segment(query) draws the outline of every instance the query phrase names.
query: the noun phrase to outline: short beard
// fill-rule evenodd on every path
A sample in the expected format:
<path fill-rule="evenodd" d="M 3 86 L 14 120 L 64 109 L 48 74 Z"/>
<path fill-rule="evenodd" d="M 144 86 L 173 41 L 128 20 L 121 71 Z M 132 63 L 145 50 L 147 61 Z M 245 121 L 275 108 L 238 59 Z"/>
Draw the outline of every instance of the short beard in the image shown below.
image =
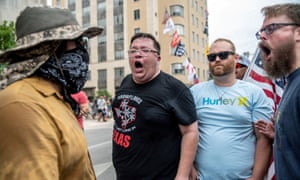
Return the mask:
<path fill-rule="evenodd" d="M 288 43 L 283 44 L 275 50 L 273 50 L 273 53 L 274 55 L 271 61 L 265 61 L 262 56 L 264 70 L 266 71 L 268 75 L 274 78 L 280 78 L 289 74 L 295 61 L 295 51 L 294 53 L 295 42 L 291 41 L 286 42 Z"/>
<path fill-rule="evenodd" d="M 217 77 L 218 76 L 224 76 L 229 74 L 233 74 L 231 73 L 235 72 L 234 69 L 234 65 L 235 65 L 233 61 L 233 64 L 225 64 L 224 67 L 223 71 L 216 71 L 213 69 L 214 67 L 210 65 L 209 64 L 209 69 L 212 75 Z M 224 60 L 227 61 L 229 60 Z"/>

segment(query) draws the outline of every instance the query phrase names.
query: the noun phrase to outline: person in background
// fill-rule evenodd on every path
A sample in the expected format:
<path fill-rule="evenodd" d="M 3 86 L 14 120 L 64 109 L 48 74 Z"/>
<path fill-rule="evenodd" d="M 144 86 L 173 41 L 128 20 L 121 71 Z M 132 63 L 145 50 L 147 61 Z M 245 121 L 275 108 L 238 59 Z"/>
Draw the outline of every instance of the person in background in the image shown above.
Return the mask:
<path fill-rule="evenodd" d="M 236 64 L 235 75 L 236 73 L 236 78 L 242 80 L 248 67 L 250 63 L 249 59 L 244 56 L 239 56 L 238 61 Z"/>
<path fill-rule="evenodd" d="M 198 119 L 199 139 L 198 148 L 195 160 L 195 167 L 193 171 L 193 177 L 198 176 L 201 180 L 224 179 L 233 179 L 262 180 L 266 174 L 270 160 L 271 154 L 272 144 L 269 138 L 262 134 L 254 127 L 254 123 L 259 120 L 270 121 L 273 114 L 273 111 L 267 97 L 261 88 L 249 82 L 236 79 L 235 72 L 235 68 L 239 56 L 236 52 L 235 44 L 228 39 L 219 38 L 215 40 L 211 45 L 207 56 L 209 63 L 209 69 L 214 79 L 190 87 L 195 102 Z"/>
<path fill-rule="evenodd" d="M 274 118 L 275 126 L 274 151 L 275 167 L 276 180 L 289 179 L 300 179 L 300 157 L 299 153 L 300 145 L 300 116 L 299 112 L 300 106 L 300 36 L 300 3 L 286 3 L 284 4 L 277 4 L 265 7 L 261 10 L 264 16 L 264 19 L 260 30 L 256 34 L 257 39 L 260 40 L 259 45 L 262 52 L 262 60 L 264 69 L 270 77 L 275 78 L 287 77 L 287 83 Z"/>
<path fill-rule="evenodd" d="M 88 117 L 89 111 L 90 113 L 89 106 L 89 101 L 87 96 L 85 92 L 81 90 L 77 93 L 73 94 L 71 94 L 72 98 L 78 103 L 80 108 L 80 112 L 77 116 L 78 123 L 79 123 L 81 128 L 84 130 L 84 117 Z"/>
<path fill-rule="evenodd" d="M 101 118 L 103 122 L 106 122 L 107 120 L 107 104 L 106 97 L 102 95 L 101 94 L 100 98 L 97 98 L 97 104 L 98 114 L 98 118 L 97 116 L 98 121 L 101 121 Z"/>
<path fill-rule="evenodd" d="M 137 179 L 158 179 L 171 180 L 188 179 L 190 174 L 197 146 L 198 138 L 198 134 L 195 108 L 193 98 L 188 88 L 180 81 L 160 70 L 160 45 L 153 35 L 146 33 L 137 33 L 131 39 L 128 52 L 131 74 L 125 77 L 117 90 L 112 104 L 113 116 L 115 121 L 113 128 L 113 162 L 118 180 Z"/>
<path fill-rule="evenodd" d="M 93 120 L 97 119 L 98 115 L 97 100 L 99 97 L 96 97 L 93 102 L 91 102 L 92 115 L 92 119 L 95 119 Z"/>
<path fill-rule="evenodd" d="M 17 47 L 5 51 L 0 54 L 0 63 L 9 63 L 0 75 L 1 90 L 0 95 L 1 102 L 0 107 L 0 179 L 18 180 L 23 179 L 64 180 L 70 179 L 87 180 L 96 179 L 91 160 L 89 156 L 87 143 L 84 134 L 77 121 L 75 114 L 79 114 L 79 106 L 70 95 L 80 91 L 87 80 L 89 60 L 88 47 L 88 39 L 99 35 L 104 29 L 96 26 L 82 29 L 70 10 L 43 6 L 27 7 L 21 12 L 16 21 Z"/>

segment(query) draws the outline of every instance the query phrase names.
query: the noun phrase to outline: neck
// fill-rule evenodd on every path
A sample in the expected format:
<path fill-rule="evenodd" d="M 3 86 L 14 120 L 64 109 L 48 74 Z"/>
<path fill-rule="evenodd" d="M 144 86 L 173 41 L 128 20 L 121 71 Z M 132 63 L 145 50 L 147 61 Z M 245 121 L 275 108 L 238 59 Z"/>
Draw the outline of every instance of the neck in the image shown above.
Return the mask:
<path fill-rule="evenodd" d="M 224 87 L 229 87 L 235 84 L 237 80 L 235 76 L 235 74 L 227 74 L 229 75 L 218 76 L 214 76 L 214 83 L 219 86 Z"/>

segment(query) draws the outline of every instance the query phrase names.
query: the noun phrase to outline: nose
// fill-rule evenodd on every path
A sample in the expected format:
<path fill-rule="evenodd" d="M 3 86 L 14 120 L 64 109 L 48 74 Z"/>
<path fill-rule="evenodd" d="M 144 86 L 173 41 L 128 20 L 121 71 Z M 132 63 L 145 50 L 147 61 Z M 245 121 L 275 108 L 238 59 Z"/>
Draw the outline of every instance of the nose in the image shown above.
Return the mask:
<path fill-rule="evenodd" d="M 267 33 L 266 35 L 265 31 L 263 31 L 259 33 L 259 40 L 266 40 L 267 38 Z"/>

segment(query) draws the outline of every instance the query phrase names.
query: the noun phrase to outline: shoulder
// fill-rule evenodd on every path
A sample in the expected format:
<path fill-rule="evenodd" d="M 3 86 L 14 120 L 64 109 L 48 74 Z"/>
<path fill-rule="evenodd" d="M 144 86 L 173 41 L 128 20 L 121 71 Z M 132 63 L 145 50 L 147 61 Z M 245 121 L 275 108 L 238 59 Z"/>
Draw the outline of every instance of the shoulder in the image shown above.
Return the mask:
<path fill-rule="evenodd" d="M 161 71 L 158 78 L 160 82 L 168 85 L 171 86 L 176 86 L 177 88 L 180 87 L 185 87 L 187 88 L 185 84 L 176 78 L 172 76 L 171 75 L 166 73 L 162 71 Z"/>
<path fill-rule="evenodd" d="M 207 88 L 211 88 L 211 87 L 213 84 L 213 80 L 209 80 L 209 81 L 202 82 L 194 85 L 191 87 L 190 88 L 190 89 L 192 92 L 206 89 Z"/>
<path fill-rule="evenodd" d="M 238 88 L 242 89 L 246 89 L 248 91 L 262 91 L 262 88 L 255 84 L 247 81 L 241 80 L 237 80 L 237 83 L 236 83 L 238 87 Z"/>
<path fill-rule="evenodd" d="M 43 87 L 42 83 L 35 83 L 37 82 L 29 78 L 25 78 L 25 79 L 20 80 L 13 83 L 8 86 L 4 89 L 0 91 L 0 94 L 1 104 L 14 102 L 19 101 L 24 101 L 25 103 L 36 98 L 40 96 L 37 96 L 44 93 L 45 92 L 40 89 Z"/>

